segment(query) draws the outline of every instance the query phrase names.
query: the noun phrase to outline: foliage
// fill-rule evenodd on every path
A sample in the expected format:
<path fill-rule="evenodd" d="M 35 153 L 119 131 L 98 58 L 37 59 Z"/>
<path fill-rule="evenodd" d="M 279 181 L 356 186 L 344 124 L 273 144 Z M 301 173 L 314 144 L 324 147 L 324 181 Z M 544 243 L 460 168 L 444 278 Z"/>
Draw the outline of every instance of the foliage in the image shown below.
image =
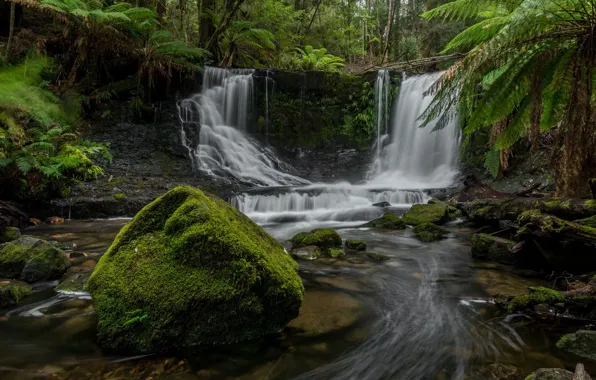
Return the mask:
<path fill-rule="evenodd" d="M 344 66 L 344 59 L 327 53 L 327 48 L 314 49 L 312 46 L 308 45 L 303 48 L 305 49 L 297 48 L 295 50 L 299 53 L 299 57 L 293 61 L 294 69 L 304 70 L 308 70 L 331 71 L 329 72 L 340 71 Z"/>
<path fill-rule="evenodd" d="M 557 174 L 557 191 L 563 195 L 582 194 L 586 180 L 594 170 L 594 122 L 591 111 L 594 95 L 592 88 L 594 77 L 595 56 L 593 31 L 596 26 L 596 4 L 580 0 L 545 1 L 533 0 L 483 1 L 457 0 L 425 13 L 423 17 L 463 20 L 472 20 L 476 23 L 455 37 L 447 46 L 446 51 L 467 48 L 471 49 L 466 58 L 449 69 L 433 89 L 438 95 L 425 113 L 426 121 L 441 116 L 439 128 L 445 125 L 457 108 L 466 121 L 464 132 L 469 134 L 482 129 L 491 128 L 499 133 L 491 140 L 494 148 L 486 156 L 487 166 L 494 175 L 496 165 L 496 151 L 505 151 L 526 135 L 536 150 L 539 133 L 555 128 L 560 145 L 552 147 Z M 501 154 L 501 165 L 508 155 Z"/>
<path fill-rule="evenodd" d="M 84 180 L 94 178 L 104 173 L 102 169 L 90 160 L 94 157 L 110 158 L 107 146 L 80 139 L 75 130 L 65 123 L 76 122 L 72 110 L 69 118 L 58 100 L 49 90 L 40 87 L 42 82 L 41 73 L 48 61 L 41 59 L 32 59 L 20 65 L 0 68 L 0 177 L 15 185 L 5 188 L 9 191 L 16 189 L 19 196 L 35 196 L 48 187 L 55 187 L 72 180 Z"/>

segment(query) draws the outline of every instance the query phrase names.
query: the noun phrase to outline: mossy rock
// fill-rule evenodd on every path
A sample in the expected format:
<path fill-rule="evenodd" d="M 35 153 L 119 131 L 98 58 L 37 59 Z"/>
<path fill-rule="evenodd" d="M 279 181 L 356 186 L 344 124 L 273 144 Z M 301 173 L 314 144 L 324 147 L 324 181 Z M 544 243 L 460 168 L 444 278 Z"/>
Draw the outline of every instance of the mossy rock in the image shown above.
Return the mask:
<path fill-rule="evenodd" d="M 510 265 L 517 265 L 520 261 L 512 251 L 512 248 L 517 244 L 510 240 L 486 234 L 479 233 L 472 236 L 471 252 L 473 257 L 482 260 L 492 261 Z"/>
<path fill-rule="evenodd" d="M 564 296 L 558 291 L 543 287 L 530 287 L 528 294 L 515 297 L 508 305 L 508 310 L 511 312 L 518 310 L 522 310 L 539 304 L 545 304 L 553 306 L 556 304 L 565 302 Z"/>
<path fill-rule="evenodd" d="M 347 249 L 358 251 L 366 251 L 367 245 L 366 241 L 360 240 L 346 240 L 345 245 Z"/>
<path fill-rule="evenodd" d="M 292 248 L 300 248 L 308 246 L 318 246 L 324 253 L 328 253 L 329 249 L 342 247 L 342 240 L 339 234 L 335 231 L 331 229 L 316 229 L 310 232 L 302 232 L 297 234 L 289 240 L 292 244 Z"/>
<path fill-rule="evenodd" d="M 581 219 L 574 221 L 576 223 L 585 226 L 593 228 L 596 228 L 596 216 L 592 216 L 592 217 Z"/>
<path fill-rule="evenodd" d="M 454 220 L 455 219 L 463 216 L 463 212 L 456 207 L 449 203 L 440 200 L 434 199 L 432 199 L 427 202 L 429 204 L 433 204 L 438 205 L 444 207 L 446 207 L 448 211 L 450 220 Z"/>
<path fill-rule="evenodd" d="M 390 259 L 388 256 L 380 254 L 373 252 L 367 252 L 365 253 L 368 258 L 374 261 L 382 262 Z"/>
<path fill-rule="evenodd" d="M 584 330 L 580 330 L 575 333 L 564 335 L 557 343 L 557 347 L 562 350 L 590 360 L 596 360 L 596 331 Z"/>
<path fill-rule="evenodd" d="M 573 380 L 574 373 L 563 369 L 557 368 L 543 368 L 537 370 L 526 377 L 525 380 Z"/>
<path fill-rule="evenodd" d="M 402 230 L 406 228 L 406 223 L 398 216 L 394 214 L 390 213 L 385 213 L 382 217 L 374 220 L 366 224 L 367 227 L 379 228 L 397 230 Z"/>
<path fill-rule="evenodd" d="M 187 186 L 179 186 L 143 208 L 128 225 L 122 229 L 109 249 L 99 262 L 87 284 L 98 318 L 98 339 L 103 347 L 122 351 L 145 352 L 163 352 L 171 349 L 201 345 L 225 344 L 256 339 L 280 331 L 291 320 L 297 316 L 303 299 L 304 291 L 296 263 L 280 244 L 246 216 L 222 200 Z"/>
<path fill-rule="evenodd" d="M 46 241 L 28 236 L 23 236 L 18 239 L 0 246 L 0 277 L 15 279 L 19 278 L 30 283 L 40 281 L 45 281 L 59 279 L 67 270 L 71 264 L 63 251 Z"/>
<path fill-rule="evenodd" d="M 12 280 L 0 280 L 0 308 L 2 308 L 18 304 L 23 298 L 33 293 L 30 285 L 24 282 Z"/>
<path fill-rule="evenodd" d="M 339 248 L 330 248 L 328 252 L 328 255 L 333 258 L 337 258 L 343 256 L 345 256 L 345 253 L 343 249 Z"/>
<path fill-rule="evenodd" d="M 85 267 L 79 266 L 69 268 L 69 269 L 59 285 L 54 288 L 55 291 L 60 292 L 70 293 L 77 292 L 82 292 L 85 290 L 85 286 L 87 282 L 94 270 L 94 266 Z"/>
<path fill-rule="evenodd" d="M 10 226 L 5 228 L 4 232 L 0 235 L 0 243 L 4 243 L 13 241 L 19 239 L 21 235 L 21 233 L 19 229 L 15 227 L 10 227 Z"/>
<path fill-rule="evenodd" d="M 449 221 L 449 210 L 445 205 L 439 204 L 416 204 L 401 218 L 406 224 L 415 226 L 426 223 L 443 224 Z"/>
<path fill-rule="evenodd" d="M 293 257 L 297 259 L 308 260 L 314 260 L 318 258 L 321 254 L 321 251 L 319 247 L 315 246 L 305 246 L 307 247 L 293 248 L 290 253 Z"/>
<path fill-rule="evenodd" d="M 430 223 L 424 223 L 416 226 L 413 230 L 414 233 L 417 238 L 424 242 L 431 242 L 438 241 L 444 239 L 449 232 L 445 229 L 434 224 Z"/>

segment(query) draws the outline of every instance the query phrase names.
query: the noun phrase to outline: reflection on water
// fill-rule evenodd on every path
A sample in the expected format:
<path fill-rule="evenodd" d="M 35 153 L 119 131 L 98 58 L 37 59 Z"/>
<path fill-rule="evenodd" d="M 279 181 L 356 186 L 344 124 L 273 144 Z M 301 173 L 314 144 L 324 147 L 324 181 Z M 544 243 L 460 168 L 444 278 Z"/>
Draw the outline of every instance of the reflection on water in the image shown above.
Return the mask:
<path fill-rule="evenodd" d="M 215 379 L 399 379 L 415 380 L 474 379 L 473 370 L 495 362 L 516 365 L 524 376 L 539 367 L 572 367 L 576 361 L 556 350 L 555 341 L 565 332 L 574 328 L 553 323 L 530 324 L 527 318 L 502 315 L 486 296 L 506 292 L 523 291 L 527 286 L 541 283 L 494 265 L 475 265 L 469 257 L 468 231 L 452 226 L 450 238 L 439 243 L 424 244 L 413 238 L 411 230 L 384 232 L 343 224 L 339 231 L 344 239 L 362 239 L 367 241 L 369 250 L 390 257 L 388 261 L 376 262 L 359 253 L 350 254 L 348 258 L 300 262 L 300 272 L 307 291 L 300 315 L 282 333 L 257 343 L 176 353 L 175 357 L 123 357 L 104 352 L 94 343 L 96 320 L 89 295 L 84 293 L 53 294 L 50 283 L 17 307 L 0 312 L 0 379 L 25 379 L 46 376 L 68 379 L 94 378 Z M 126 220 L 68 222 L 63 225 L 39 226 L 26 232 L 44 238 L 50 238 L 91 256 L 101 256 Z M 297 229 L 308 230 L 314 226 L 281 225 L 264 227 L 281 241 L 289 238 Z"/>

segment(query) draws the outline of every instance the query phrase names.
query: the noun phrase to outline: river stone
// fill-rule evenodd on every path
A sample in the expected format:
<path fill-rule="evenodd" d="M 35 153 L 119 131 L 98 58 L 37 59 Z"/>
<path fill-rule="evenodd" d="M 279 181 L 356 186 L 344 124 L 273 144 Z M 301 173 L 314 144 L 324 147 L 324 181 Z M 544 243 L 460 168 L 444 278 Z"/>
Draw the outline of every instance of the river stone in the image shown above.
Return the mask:
<path fill-rule="evenodd" d="M 519 263 L 519 260 L 511 250 L 516 245 L 513 241 L 481 233 L 472 235 L 472 246 L 471 251 L 473 257 L 478 259 L 492 261 L 504 264 L 514 265 Z"/>
<path fill-rule="evenodd" d="M 430 223 L 424 223 L 416 226 L 413 230 L 414 233 L 417 238 L 424 242 L 431 242 L 438 241 L 444 239 L 449 232 L 445 229 L 434 224 Z"/>
<path fill-rule="evenodd" d="M 225 344 L 256 339 L 282 330 L 289 321 L 297 317 L 303 299 L 304 289 L 298 273 L 298 265 L 279 243 L 237 209 L 220 199 L 189 186 L 178 186 L 142 209 L 129 224 L 122 229 L 109 249 L 99 262 L 87 284 L 98 319 L 98 340 L 103 347 L 122 351 L 145 352 L 162 352 L 176 348 L 202 345 Z"/>
<path fill-rule="evenodd" d="M 525 380 L 573 380 L 573 373 L 569 371 L 563 369 L 555 368 L 543 368 L 537 370 L 533 373 L 526 377 Z"/>
<path fill-rule="evenodd" d="M 443 203 L 439 204 L 416 204 L 401 218 L 406 224 L 415 226 L 424 223 L 443 224 L 449 221 L 450 217 L 448 207 Z"/>
<path fill-rule="evenodd" d="M 0 280 L 0 308 L 18 304 L 22 299 L 32 293 L 32 289 L 30 285 L 24 282 L 13 280 Z"/>
<path fill-rule="evenodd" d="M 0 235 L 0 243 L 4 243 L 16 240 L 21 236 L 21 233 L 19 229 L 15 227 L 10 227 L 10 226 L 5 228 L 4 232 Z"/>
<path fill-rule="evenodd" d="M 345 245 L 347 249 L 358 251 L 366 251 L 367 245 L 366 241 L 360 240 L 346 240 Z"/>
<path fill-rule="evenodd" d="M 314 260 L 320 256 L 321 254 L 321 250 L 316 246 L 305 246 L 307 247 L 296 248 L 292 249 L 290 253 L 294 257 L 298 259 L 309 260 Z"/>
<path fill-rule="evenodd" d="M 382 217 L 369 222 L 365 226 L 369 227 L 378 228 L 388 229 L 401 230 L 406 228 L 406 223 L 398 216 L 394 214 L 390 213 L 385 213 Z"/>
<path fill-rule="evenodd" d="M 589 227 L 596 228 L 596 216 L 592 216 L 592 217 L 581 219 L 574 221 L 576 223 Z"/>
<path fill-rule="evenodd" d="M 564 335 L 557 343 L 557 347 L 562 350 L 590 360 L 596 360 L 596 331 L 584 330 L 580 330 L 575 333 Z"/>
<path fill-rule="evenodd" d="M 384 201 L 382 202 L 380 202 L 372 204 L 372 206 L 377 207 L 382 207 L 380 208 L 389 207 L 392 205 L 388 202 Z"/>
<path fill-rule="evenodd" d="M 308 246 L 315 246 L 320 248 L 323 253 L 328 253 L 331 248 L 342 248 L 342 240 L 339 234 L 335 231 L 331 229 L 316 229 L 309 232 L 302 232 L 297 234 L 290 239 L 293 248 L 300 248 Z"/>
<path fill-rule="evenodd" d="M 0 245 L 0 277 L 16 279 L 19 278 L 28 282 L 42 281 L 59 279 L 66 271 L 70 264 L 68 259 L 64 252 L 46 241 L 28 236 L 22 236 L 14 241 Z"/>

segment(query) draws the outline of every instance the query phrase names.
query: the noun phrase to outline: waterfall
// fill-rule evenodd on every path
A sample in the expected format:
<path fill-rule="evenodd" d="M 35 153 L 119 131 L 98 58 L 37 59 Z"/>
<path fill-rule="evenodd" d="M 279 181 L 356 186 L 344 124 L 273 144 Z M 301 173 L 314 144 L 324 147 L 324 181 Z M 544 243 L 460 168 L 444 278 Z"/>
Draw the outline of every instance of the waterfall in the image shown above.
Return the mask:
<path fill-rule="evenodd" d="M 443 130 L 432 132 L 437 120 L 432 121 L 429 125 L 423 128 L 417 128 L 421 123 L 420 117 L 433 100 L 433 95 L 424 94 L 434 82 L 439 79 L 442 73 L 434 73 L 407 78 L 403 81 L 393 111 L 389 143 L 385 144 L 380 141 L 376 144 L 382 145 L 380 153 L 371 166 L 371 170 L 368 174 L 369 185 L 388 186 L 404 189 L 410 188 L 435 188 L 451 186 L 458 172 L 457 165 L 460 138 L 457 120 L 452 120 Z M 379 106 L 378 111 L 382 111 Z"/>
<path fill-rule="evenodd" d="M 195 168 L 212 176 L 227 179 L 232 178 L 253 186 L 272 186 L 305 184 L 309 181 L 287 173 L 289 168 L 273 154 L 272 150 L 264 148 L 256 141 L 246 136 L 252 111 L 254 83 L 253 77 L 254 69 L 227 69 L 208 67 L 205 70 L 202 91 L 178 103 L 178 111 L 181 124 L 181 139 L 188 152 Z"/>
<path fill-rule="evenodd" d="M 388 132 L 389 116 L 389 96 L 391 84 L 391 78 L 388 70 L 378 70 L 375 86 L 375 99 L 377 136 L 374 146 L 376 152 L 376 156 L 373 162 L 371 172 L 376 172 L 381 162 L 381 157 L 382 147 Z"/>

